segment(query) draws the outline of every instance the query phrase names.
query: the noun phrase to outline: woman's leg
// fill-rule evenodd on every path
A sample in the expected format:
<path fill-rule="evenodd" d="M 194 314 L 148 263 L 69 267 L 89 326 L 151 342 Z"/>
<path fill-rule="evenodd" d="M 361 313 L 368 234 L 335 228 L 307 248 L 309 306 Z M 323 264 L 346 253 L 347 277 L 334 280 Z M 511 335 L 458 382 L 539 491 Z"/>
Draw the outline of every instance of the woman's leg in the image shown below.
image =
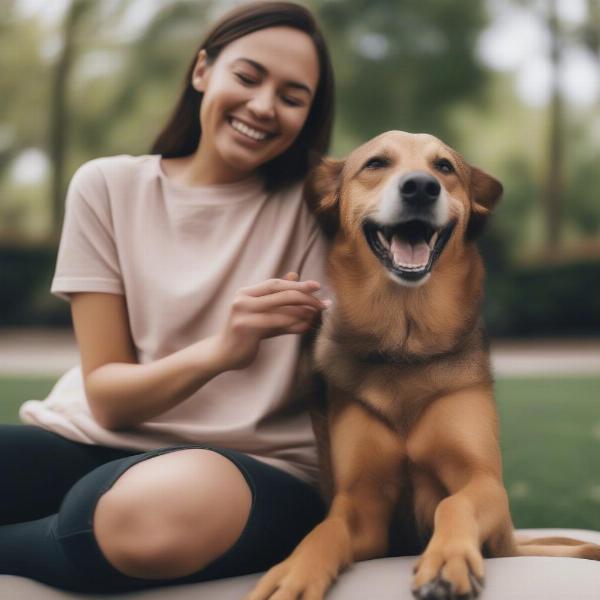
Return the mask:
<path fill-rule="evenodd" d="M 29 523 L 0 528 L 0 572 L 24 575 L 58 587 L 83 591 L 123 591 L 176 583 L 185 583 L 260 571 L 283 559 L 309 530 L 324 516 L 324 506 L 315 490 L 292 476 L 237 452 L 193 446 L 159 450 L 111 462 L 98 468 L 80 480 L 67 495 L 57 515 Z"/>
<path fill-rule="evenodd" d="M 93 519 L 95 539 L 104 557 L 119 572 L 150 584 L 200 581 L 261 571 L 286 558 L 304 536 L 325 516 L 325 506 L 316 489 L 288 474 L 239 452 L 218 448 L 180 449 L 138 463 L 123 474 L 97 504 Z"/>
<path fill-rule="evenodd" d="M 130 468 L 98 502 L 93 521 L 95 537 L 102 552 L 111 564 L 123 573 L 133 577 L 152 579 L 180 578 L 200 570 L 230 549 L 240 536 L 248 520 L 252 501 L 251 491 L 243 475 L 230 460 L 215 452 L 204 449 L 188 449 L 162 455 L 137 464 Z"/>
<path fill-rule="evenodd" d="M 102 464 L 115 459 L 133 454 L 135 452 L 73 442 L 59 435 L 31 425 L 12 425 L 0 424 L 0 519 L 0 525 L 33 520 L 56 512 L 68 490 L 84 475 Z"/>

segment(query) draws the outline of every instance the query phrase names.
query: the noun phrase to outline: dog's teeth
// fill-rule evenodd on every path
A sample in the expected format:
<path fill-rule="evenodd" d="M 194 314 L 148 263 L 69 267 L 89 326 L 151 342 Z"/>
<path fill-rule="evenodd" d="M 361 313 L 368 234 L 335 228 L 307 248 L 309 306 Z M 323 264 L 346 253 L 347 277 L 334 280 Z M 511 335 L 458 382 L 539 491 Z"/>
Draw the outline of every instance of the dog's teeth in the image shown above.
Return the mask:
<path fill-rule="evenodd" d="M 389 243 L 381 230 L 378 230 L 377 233 L 379 239 L 382 244 L 385 248 L 389 249 Z"/>
<path fill-rule="evenodd" d="M 438 234 L 439 232 L 436 231 L 432 236 L 428 244 L 431 249 L 433 249 L 437 240 Z"/>

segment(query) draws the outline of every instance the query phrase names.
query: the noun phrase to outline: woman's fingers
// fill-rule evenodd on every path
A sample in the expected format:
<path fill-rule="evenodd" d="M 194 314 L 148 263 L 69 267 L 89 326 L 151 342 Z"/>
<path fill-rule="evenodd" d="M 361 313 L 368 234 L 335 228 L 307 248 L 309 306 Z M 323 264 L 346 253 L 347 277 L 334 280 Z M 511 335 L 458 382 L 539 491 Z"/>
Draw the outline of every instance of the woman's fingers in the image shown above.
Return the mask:
<path fill-rule="evenodd" d="M 219 336 L 220 343 L 229 359 L 233 369 L 243 368 L 253 361 L 258 351 L 261 339 L 287 334 L 300 334 L 309 330 L 313 325 L 317 316 L 330 305 L 330 301 L 322 301 L 312 295 L 320 289 L 320 284 L 315 281 L 300 282 L 298 273 L 288 271 L 282 279 L 271 279 L 253 286 L 239 289 L 236 294 L 230 307 L 227 323 Z"/>
<path fill-rule="evenodd" d="M 318 311 L 311 306 L 302 306 L 283 306 L 272 311 L 286 315 L 296 319 L 311 320 L 315 318 L 319 311 Z"/>
<path fill-rule="evenodd" d="M 255 285 L 243 288 L 239 290 L 242 294 L 249 296 L 257 297 L 289 290 L 294 290 L 306 293 L 313 293 L 320 289 L 319 282 L 312 280 L 302 282 L 285 279 L 270 279 Z M 286 276 L 297 276 L 297 274 L 290 272 Z"/>
<path fill-rule="evenodd" d="M 310 306 L 316 310 L 321 311 L 327 308 L 328 304 L 310 294 L 295 290 L 284 290 L 286 291 L 277 292 L 262 296 L 255 297 L 240 295 L 234 302 L 234 308 L 252 312 L 264 312 L 280 308 L 286 306 L 298 306 L 296 305 Z"/>
<path fill-rule="evenodd" d="M 277 312 L 271 313 L 259 313 L 248 315 L 245 320 L 245 326 L 256 331 L 260 331 L 260 338 L 267 338 L 290 333 L 301 333 L 308 330 L 312 324 L 312 319 L 300 318 L 288 314 L 284 314 Z"/>

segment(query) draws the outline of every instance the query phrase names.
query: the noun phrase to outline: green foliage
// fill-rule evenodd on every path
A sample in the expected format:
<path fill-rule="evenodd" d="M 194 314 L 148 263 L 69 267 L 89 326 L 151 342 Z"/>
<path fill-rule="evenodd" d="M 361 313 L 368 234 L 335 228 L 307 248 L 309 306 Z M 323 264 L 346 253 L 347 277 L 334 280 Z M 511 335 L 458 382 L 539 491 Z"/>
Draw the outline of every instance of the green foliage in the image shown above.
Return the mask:
<path fill-rule="evenodd" d="M 486 290 L 485 315 L 489 333 L 495 336 L 525 337 L 530 336 L 591 336 L 600 334 L 600 279 L 598 275 L 600 264 L 596 261 L 554 265 L 542 265 L 515 267 L 507 272 L 500 269 L 489 274 Z"/>
<path fill-rule="evenodd" d="M 496 234 L 506 240 L 507 252 L 511 259 L 518 260 L 523 250 L 528 248 L 531 235 L 531 225 L 538 214 L 539 204 L 539 195 L 531 165 L 525 156 L 516 153 L 510 157 L 502 167 L 502 171 L 507 174 L 509 188 L 504 195 L 502 201 L 493 217 L 493 222 Z"/>
<path fill-rule="evenodd" d="M 575 141 L 568 148 L 569 159 L 568 184 L 565 197 L 566 217 L 569 223 L 575 228 L 580 236 L 590 237 L 597 236 L 600 232 L 600 146 L 592 142 L 589 133 L 589 121 L 594 119 L 593 113 L 581 119 L 572 129 L 570 139 Z"/>
<path fill-rule="evenodd" d="M 0 247 L 0 280 L 2 284 L 0 296 L 0 326 L 32 324 L 45 325 L 70 325 L 70 315 L 67 303 L 49 294 L 56 256 L 56 249 L 52 246 L 37 246 L 33 247 L 10 245 Z"/>
<path fill-rule="evenodd" d="M 74 86 L 71 98 L 71 112 L 74 135 L 72 157 L 85 155 L 90 157 L 123 153 L 146 153 L 173 106 L 182 86 L 184 73 L 196 50 L 207 23 L 206 15 L 212 3 L 189 0 L 168 5 L 156 14 L 137 38 L 126 44 L 110 44 L 100 38 L 97 43 L 105 54 L 93 55 L 99 51 L 89 39 L 79 55 L 79 65 L 86 65 L 86 59 L 101 61 L 108 72 L 95 77 L 87 77 L 82 69 L 78 74 L 79 85 Z M 110 23 L 98 23 L 96 18 L 93 26 L 101 32 L 106 31 Z M 72 169 L 81 163 L 74 159 Z"/>
<path fill-rule="evenodd" d="M 11 161 L 24 149 L 31 147 L 43 147 L 48 126 L 47 119 L 47 108 L 44 104 L 47 98 L 50 75 L 47 62 L 40 56 L 44 39 L 44 33 L 40 23 L 33 19 L 18 19 L 15 14 L 14 0 L 0 3 L 0 71 L 1 75 L 0 92 L 0 182 L 5 175 L 5 172 Z M 4 202 L 0 195 L 0 211 Z"/>
<path fill-rule="evenodd" d="M 533 318 L 531 331 L 540 331 L 541 323 L 572 322 L 558 311 L 559 301 L 569 306 L 564 286 L 558 292 L 539 282 L 548 298 L 510 272 L 513 266 L 534 255 L 542 240 L 543 175 L 545 171 L 548 118 L 545 111 L 524 106 L 515 95 L 511 76 L 487 72 L 475 57 L 475 44 L 488 19 L 485 0 L 423 0 L 419 3 L 390 0 L 307 0 L 323 26 L 332 54 L 337 81 L 337 116 L 332 154 L 343 155 L 373 135 L 388 129 L 432 132 L 462 151 L 466 158 L 500 178 L 506 190 L 488 235 L 482 241 L 491 275 L 487 311 L 493 331 L 508 333 L 518 328 L 514 315 L 522 314 L 519 303 L 535 302 L 539 309 L 549 309 L 548 318 Z M 222 5 L 214 0 L 180 0 L 150 7 L 141 16 L 139 0 L 104 2 L 76 0 L 78 20 L 52 24 L 37 16 L 25 18 L 17 10 L 17 0 L 9 0 L 0 4 L 0 237 L 34 236 L 45 241 L 58 239 L 58 231 L 50 231 L 52 209 L 50 172 L 44 180 L 25 185 L 8 178 L 13 160 L 29 147 L 47 149 L 52 115 L 52 91 L 61 54 L 61 39 L 73 39 L 73 59 L 66 83 L 65 107 L 68 122 L 58 136 L 67 153 L 63 187 L 78 166 L 92 157 L 122 153 L 145 154 L 174 106 L 188 62 L 194 57 L 200 39 Z M 600 190 L 599 148 L 594 111 L 568 109 L 566 129 L 566 184 L 564 222 L 567 241 L 572 245 L 583 237 L 597 237 L 600 230 Z M 10 314 L 31 314 L 30 306 L 43 307 L 44 314 L 55 314 L 47 287 L 38 292 L 25 291 L 33 287 L 21 277 L 19 285 L 4 270 L 2 285 L 3 307 L 14 301 Z M 586 28 L 585 44 L 592 44 L 595 21 Z M 582 293 L 582 281 L 571 286 L 571 294 Z M 584 317 L 572 331 L 583 331 Z M 42 276 L 40 286 L 48 285 L 48 274 Z M 33 297 L 32 305 L 18 299 Z M 586 320 L 595 324 L 594 312 Z"/>
<path fill-rule="evenodd" d="M 485 72 L 475 59 L 474 48 L 477 36 L 486 22 L 482 1 L 462 0 L 426 0 L 416 3 L 393 0 L 326 1 L 316 7 L 331 44 L 337 82 L 339 128 L 351 132 L 353 138 L 364 140 L 383 131 L 391 129 L 434 133 L 453 144 L 458 138 L 447 116 L 454 103 L 467 99 L 476 101 L 485 81 Z M 350 149 L 341 148 L 343 153 Z"/>

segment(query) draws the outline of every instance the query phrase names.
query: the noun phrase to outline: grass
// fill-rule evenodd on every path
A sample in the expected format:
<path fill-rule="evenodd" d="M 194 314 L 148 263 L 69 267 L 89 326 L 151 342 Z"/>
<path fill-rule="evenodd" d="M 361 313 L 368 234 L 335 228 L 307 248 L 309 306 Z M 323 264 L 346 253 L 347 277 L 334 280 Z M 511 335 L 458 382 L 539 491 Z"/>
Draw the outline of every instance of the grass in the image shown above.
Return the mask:
<path fill-rule="evenodd" d="M 502 379 L 496 385 L 501 424 L 501 443 L 504 462 L 505 482 L 509 493 L 514 522 L 517 527 L 578 527 L 600 530 L 600 377 L 565 377 L 544 379 Z"/>
<path fill-rule="evenodd" d="M 43 377 L 32 377 L 0 376 L 0 423 L 19 423 L 18 412 L 19 407 L 26 399 L 41 399 L 45 398 L 51 389 L 57 378 Z"/>
<path fill-rule="evenodd" d="M 600 377 L 588 377 L 532 378 L 503 378 L 496 383 L 496 394 L 502 427 L 501 436 L 506 486 L 509 492 L 513 519 L 517 527 L 568 527 L 600 530 Z M 18 423 L 17 413 L 19 405 L 27 398 L 44 398 L 55 382 L 52 378 L 34 378 L 0 377 L 0 423 Z"/>

